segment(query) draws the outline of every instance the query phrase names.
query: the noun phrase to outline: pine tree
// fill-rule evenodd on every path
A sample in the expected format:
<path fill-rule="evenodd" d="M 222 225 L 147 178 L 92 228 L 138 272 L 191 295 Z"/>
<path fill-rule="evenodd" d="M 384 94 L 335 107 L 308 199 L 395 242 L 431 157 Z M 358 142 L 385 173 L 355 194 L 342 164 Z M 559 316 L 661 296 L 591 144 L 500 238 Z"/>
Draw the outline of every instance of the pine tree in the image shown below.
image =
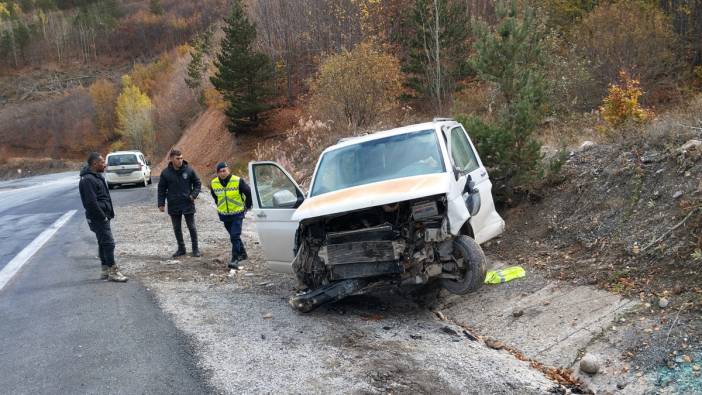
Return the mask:
<path fill-rule="evenodd" d="M 253 49 L 256 36 L 256 27 L 247 19 L 241 0 L 234 0 L 229 17 L 225 19 L 226 24 L 224 28 L 225 36 L 222 42 L 221 50 L 214 63 L 217 69 L 215 75 L 210 79 L 213 85 L 222 95 L 228 106 L 225 112 L 230 121 L 229 129 L 232 133 L 254 127 L 260 123 L 260 113 L 269 107 L 265 102 L 270 95 L 273 72 L 272 65 L 268 56 Z"/>
<path fill-rule="evenodd" d="M 477 39 L 474 45 L 474 55 L 471 59 L 471 65 L 478 73 L 480 79 L 495 84 L 501 96 L 500 106 L 495 122 L 487 124 L 476 118 L 465 119 L 465 124 L 477 141 L 478 149 L 488 165 L 494 169 L 493 178 L 500 180 L 503 190 L 498 186 L 497 193 L 503 196 L 511 194 L 514 186 L 524 186 L 533 181 L 540 171 L 540 145 L 532 134 L 545 114 L 547 86 L 544 74 L 543 29 L 536 23 L 533 9 L 528 7 L 521 13 L 517 12 L 516 0 L 510 3 L 502 2 L 496 11 L 501 20 L 493 30 L 483 23 L 476 30 Z"/>
<path fill-rule="evenodd" d="M 414 97 L 425 99 L 430 101 L 436 114 L 445 114 L 450 109 L 452 95 L 458 87 L 458 82 L 470 74 L 466 55 L 469 53 L 469 23 L 464 1 L 456 0 L 416 0 L 411 16 L 407 22 L 414 35 L 402 45 L 407 45 L 408 58 L 403 67 L 403 72 L 410 74 L 406 84 L 414 93 Z"/>
<path fill-rule="evenodd" d="M 151 13 L 155 15 L 163 15 L 165 11 L 162 5 L 160 0 L 150 0 L 149 8 Z"/>
<path fill-rule="evenodd" d="M 194 90 L 198 90 L 201 86 L 203 73 L 205 69 L 204 59 L 204 55 L 200 45 L 195 45 L 192 51 L 190 52 L 191 56 L 191 60 L 188 64 L 187 69 L 187 73 L 185 79 L 186 84 L 190 89 Z"/>

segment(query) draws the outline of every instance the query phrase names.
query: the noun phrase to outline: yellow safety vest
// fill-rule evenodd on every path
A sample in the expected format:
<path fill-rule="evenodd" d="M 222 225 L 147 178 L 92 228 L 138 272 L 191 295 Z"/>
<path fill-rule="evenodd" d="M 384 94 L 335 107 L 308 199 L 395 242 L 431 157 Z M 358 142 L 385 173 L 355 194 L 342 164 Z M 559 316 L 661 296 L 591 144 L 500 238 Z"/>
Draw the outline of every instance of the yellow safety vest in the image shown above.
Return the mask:
<path fill-rule="evenodd" d="M 211 189 L 217 197 L 217 208 L 219 213 L 225 215 L 235 214 L 243 212 L 245 208 L 244 199 L 239 192 L 239 182 L 240 178 L 232 175 L 226 187 L 223 186 L 218 177 L 213 178 L 210 184 Z"/>

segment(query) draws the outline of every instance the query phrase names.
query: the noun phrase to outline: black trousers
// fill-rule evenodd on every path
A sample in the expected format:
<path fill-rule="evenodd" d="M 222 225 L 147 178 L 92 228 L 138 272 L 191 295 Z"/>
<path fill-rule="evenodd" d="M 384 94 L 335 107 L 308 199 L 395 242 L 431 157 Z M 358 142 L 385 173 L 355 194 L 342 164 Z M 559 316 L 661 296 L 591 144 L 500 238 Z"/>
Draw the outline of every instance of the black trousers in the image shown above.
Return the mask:
<path fill-rule="evenodd" d="M 95 234 L 97 239 L 100 259 L 102 265 L 107 266 L 113 266 L 115 262 L 114 256 L 115 244 L 111 230 L 109 220 L 105 221 L 99 221 L 87 219 L 89 227 Z"/>
<path fill-rule="evenodd" d="M 192 214 L 180 214 L 170 215 L 172 222 L 173 228 L 178 246 L 178 250 L 185 250 L 185 245 L 182 230 L 182 217 L 185 217 L 186 224 L 188 228 L 191 239 L 193 251 L 198 249 L 198 244 L 197 231 L 195 225 L 195 213 Z"/>

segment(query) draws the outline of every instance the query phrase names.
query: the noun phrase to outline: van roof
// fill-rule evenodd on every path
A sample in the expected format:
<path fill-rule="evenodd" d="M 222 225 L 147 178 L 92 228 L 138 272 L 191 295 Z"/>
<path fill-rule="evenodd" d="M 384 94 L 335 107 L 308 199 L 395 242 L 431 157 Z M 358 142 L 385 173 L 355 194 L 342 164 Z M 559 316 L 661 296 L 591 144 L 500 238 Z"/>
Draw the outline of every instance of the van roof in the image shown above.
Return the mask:
<path fill-rule="evenodd" d="M 108 156 L 119 154 L 143 154 L 141 151 L 137 150 L 125 150 L 123 151 L 117 151 L 108 153 L 107 157 Z"/>
<path fill-rule="evenodd" d="M 330 151 L 339 148 L 364 142 L 391 136 L 414 132 L 425 130 L 435 130 L 439 127 L 446 125 L 451 126 L 458 124 L 455 120 L 448 118 L 434 118 L 433 122 L 427 122 L 409 125 L 387 130 L 369 133 L 363 135 L 344 138 L 340 139 L 335 145 L 328 147 L 325 151 Z"/>

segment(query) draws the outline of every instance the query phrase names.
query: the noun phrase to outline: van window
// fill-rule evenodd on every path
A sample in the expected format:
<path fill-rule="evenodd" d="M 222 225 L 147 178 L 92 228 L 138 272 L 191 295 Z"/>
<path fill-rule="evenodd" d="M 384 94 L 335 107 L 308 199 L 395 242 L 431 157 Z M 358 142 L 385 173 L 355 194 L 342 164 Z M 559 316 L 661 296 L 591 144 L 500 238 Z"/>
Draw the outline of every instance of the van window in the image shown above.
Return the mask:
<path fill-rule="evenodd" d="M 465 133 L 461 127 L 454 127 L 451 131 L 451 155 L 456 166 L 460 169 L 468 173 L 480 168 L 475 154 Z"/>
<path fill-rule="evenodd" d="M 120 154 L 116 155 L 112 155 L 108 156 L 108 166 L 132 165 L 138 164 L 137 156 L 133 154 Z"/>

